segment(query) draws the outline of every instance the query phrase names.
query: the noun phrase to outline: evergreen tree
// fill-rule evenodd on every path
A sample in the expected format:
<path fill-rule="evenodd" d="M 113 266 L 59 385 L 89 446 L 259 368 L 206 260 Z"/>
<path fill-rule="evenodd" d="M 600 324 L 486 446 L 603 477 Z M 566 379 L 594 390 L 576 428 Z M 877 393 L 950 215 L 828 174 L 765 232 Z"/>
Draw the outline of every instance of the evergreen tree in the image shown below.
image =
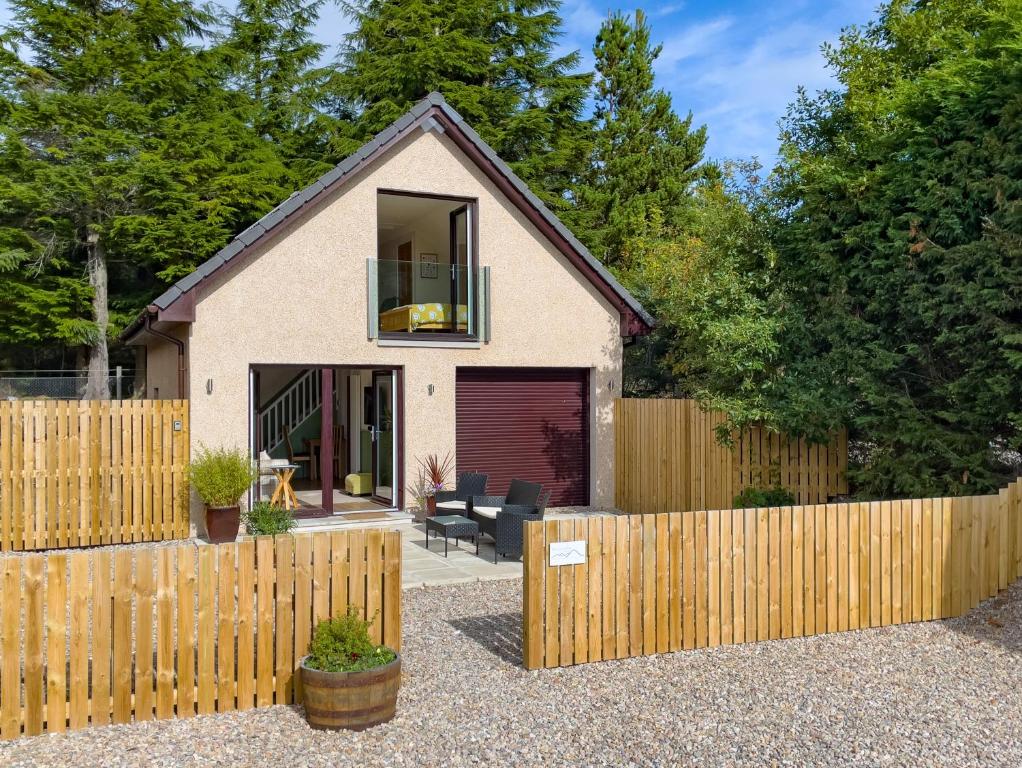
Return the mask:
<path fill-rule="evenodd" d="M 0 56 L 0 322 L 3 344 L 79 345 L 88 351 L 88 397 L 107 397 L 108 339 L 167 282 L 181 277 L 218 248 L 239 225 L 283 196 L 281 164 L 238 118 L 237 103 L 226 93 L 209 56 L 189 43 L 210 20 L 184 0 L 12 0 L 13 22 L 3 34 Z"/>
<path fill-rule="evenodd" d="M 784 374 L 785 404 L 797 422 L 810 412 L 815 420 L 848 421 L 866 459 L 857 476 L 860 488 L 869 494 L 917 496 L 980 492 L 1000 486 L 1014 471 L 1010 457 L 1022 447 L 1022 141 L 1022 14 L 1017 0 L 935 0 L 925 3 L 891 0 L 873 23 L 845 31 L 837 47 L 825 50 L 841 86 L 814 98 L 802 97 L 792 108 L 785 126 L 784 160 L 778 176 L 778 199 L 786 216 L 779 247 L 782 274 L 804 317 L 786 333 L 793 360 Z"/>
<path fill-rule="evenodd" d="M 620 13 L 613 13 L 601 27 L 593 50 L 596 58 L 596 137 L 594 155 L 587 182 L 580 190 L 578 228 L 595 254 L 611 267 L 626 273 L 628 265 L 622 262 L 625 241 L 632 237 L 646 233 L 651 220 L 668 232 L 683 232 L 685 215 L 695 183 L 700 177 L 706 138 L 705 126 L 692 130 L 692 114 L 682 119 L 674 112 L 670 95 L 654 86 L 653 64 L 662 48 L 650 45 L 650 30 L 643 12 L 636 10 L 634 22 Z"/>
<path fill-rule="evenodd" d="M 292 173 L 294 187 L 304 186 L 327 167 L 327 143 L 334 124 L 322 110 L 326 96 L 324 89 L 331 70 L 317 65 L 326 47 L 313 39 L 312 30 L 318 20 L 323 0 L 240 0 L 234 11 L 228 14 L 228 29 L 220 44 L 232 87 L 248 97 L 251 114 L 249 120 L 256 134 L 274 145 Z"/>
<path fill-rule="evenodd" d="M 559 0 L 521 0 L 512 4 L 501 0 L 355 0 L 344 5 L 356 25 L 342 46 L 342 66 L 333 85 L 340 113 L 359 115 L 353 131 L 342 132 L 334 146 L 340 156 L 348 154 L 431 91 L 438 91 L 550 206 L 562 210 L 566 205 L 565 196 L 585 160 L 588 125 L 580 119 L 590 83 L 590 75 L 577 72 L 580 59 L 576 52 L 555 58 L 553 50 L 560 33 Z"/>

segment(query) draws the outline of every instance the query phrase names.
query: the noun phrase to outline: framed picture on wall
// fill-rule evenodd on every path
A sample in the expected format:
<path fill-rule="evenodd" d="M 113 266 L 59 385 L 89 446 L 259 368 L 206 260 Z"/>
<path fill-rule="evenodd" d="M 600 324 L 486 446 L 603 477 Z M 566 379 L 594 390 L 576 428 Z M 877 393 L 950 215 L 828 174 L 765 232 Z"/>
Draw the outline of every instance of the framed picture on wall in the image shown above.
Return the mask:
<path fill-rule="evenodd" d="M 438 255 L 435 253 L 430 253 L 420 252 L 420 277 L 427 279 L 437 279 L 438 275 Z"/>

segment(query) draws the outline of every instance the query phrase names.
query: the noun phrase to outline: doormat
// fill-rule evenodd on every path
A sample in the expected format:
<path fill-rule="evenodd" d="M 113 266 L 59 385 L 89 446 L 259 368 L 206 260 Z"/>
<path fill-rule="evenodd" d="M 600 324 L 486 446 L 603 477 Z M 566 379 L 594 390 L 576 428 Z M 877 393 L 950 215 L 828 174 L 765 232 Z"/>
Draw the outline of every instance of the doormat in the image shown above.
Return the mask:
<path fill-rule="evenodd" d="M 386 512 L 356 512 L 343 515 L 344 520 L 387 520 L 391 518 Z"/>
<path fill-rule="evenodd" d="M 379 506 L 369 501 L 364 502 L 338 502 L 334 504 L 334 512 L 363 512 Z"/>
<path fill-rule="evenodd" d="M 330 517 L 332 513 L 322 509 L 304 505 L 294 511 L 294 515 L 295 519 L 308 519 L 315 518 Z"/>

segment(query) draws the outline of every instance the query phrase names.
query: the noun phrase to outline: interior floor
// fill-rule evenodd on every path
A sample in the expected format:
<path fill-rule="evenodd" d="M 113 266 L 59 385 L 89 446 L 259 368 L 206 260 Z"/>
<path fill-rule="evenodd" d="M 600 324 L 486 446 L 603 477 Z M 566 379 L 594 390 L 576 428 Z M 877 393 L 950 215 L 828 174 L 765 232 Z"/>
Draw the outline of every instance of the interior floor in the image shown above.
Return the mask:
<path fill-rule="evenodd" d="M 348 513 L 364 511 L 385 510 L 390 508 L 385 505 L 374 501 L 370 497 L 353 496 L 335 488 L 333 492 L 333 512 L 341 512 Z M 300 491 L 296 485 L 296 494 L 300 507 L 296 512 L 296 517 L 300 517 L 312 510 L 322 511 L 322 494 L 320 488 L 316 487 Z"/>

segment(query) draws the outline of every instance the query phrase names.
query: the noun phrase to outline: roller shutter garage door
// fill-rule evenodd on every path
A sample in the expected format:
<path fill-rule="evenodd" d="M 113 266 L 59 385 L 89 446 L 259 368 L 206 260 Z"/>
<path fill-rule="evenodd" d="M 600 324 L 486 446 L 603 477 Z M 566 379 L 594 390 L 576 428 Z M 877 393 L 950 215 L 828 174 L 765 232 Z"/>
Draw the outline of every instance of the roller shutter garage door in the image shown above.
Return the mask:
<path fill-rule="evenodd" d="M 457 373 L 456 406 L 457 471 L 479 471 L 489 475 L 487 489 L 490 494 L 505 494 L 512 478 L 538 482 L 552 491 L 551 506 L 589 504 L 589 371 L 585 369 L 495 368 L 458 368 Z"/>

